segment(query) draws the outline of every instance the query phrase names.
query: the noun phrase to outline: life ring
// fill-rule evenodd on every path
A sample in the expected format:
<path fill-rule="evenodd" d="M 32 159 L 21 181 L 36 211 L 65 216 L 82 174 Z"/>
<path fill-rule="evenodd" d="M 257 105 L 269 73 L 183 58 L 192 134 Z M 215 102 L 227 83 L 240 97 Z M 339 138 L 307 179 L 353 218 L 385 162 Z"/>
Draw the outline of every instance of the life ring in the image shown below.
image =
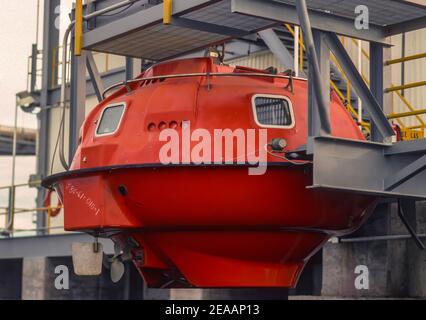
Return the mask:
<path fill-rule="evenodd" d="M 56 217 L 60 212 L 62 204 L 61 203 L 58 197 L 58 201 L 56 207 L 53 208 L 51 205 L 51 196 L 53 192 L 53 190 L 51 189 L 49 189 L 46 195 L 44 202 L 44 206 L 47 210 L 48 214 L 52 217 Z"/>

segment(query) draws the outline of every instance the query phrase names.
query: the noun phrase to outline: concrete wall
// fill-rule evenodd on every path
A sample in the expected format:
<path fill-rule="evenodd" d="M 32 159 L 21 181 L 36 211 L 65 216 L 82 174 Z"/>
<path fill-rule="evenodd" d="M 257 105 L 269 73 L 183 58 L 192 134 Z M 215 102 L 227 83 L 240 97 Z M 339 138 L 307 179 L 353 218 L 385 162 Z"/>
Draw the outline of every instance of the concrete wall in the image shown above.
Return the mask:
<path fill-rule="evenodd" d="M 322 295 L 326 296 L 353 297 L 401 297 L 426 298 L 426 252 L 419 249 L 411 238 L 406 240 L 395 240 L 354 243 L 342 243 L 336 244 L 328 243 L 323 250 L 323 280 Z M 396 204 L 382 205 L 370 219 L 367 224 L 351 237 L 393 234 L 409 234 L 398 218 Z M 410 213 L 406 214 L 414 226 L 417 221 L 417 233 L 424 233 L 426 228 L 426 203 L 417 203 L 417 217 L 409 217 Z M 355 268 L 360 265 L 368 266 L 369 273 L 369 289 L 358 290 L 355 286 L 355 278 L 360 275 L 355 273 Z"/>
<path fill-rule="evenodd" d="M 19 292 L 19 295 L 15 294 L 13 298 L 17 299 L 21 299 L 21 273 L 22 275 L 22 300 L 101 300 L 105 299 L 110 300 L 128 300 L 141 299 L 150 295 L 149 291 L 145 292 L 143 282 L 135 268 L 131 263 L 126 264 L 126 275 L 115 285 L 110 279 L 109 270 L 104 269 L 102 275 L 98 277 L 78 277 L 73 272 L 71 257 L 63 257 L 59 258 L 25 258 L 21 269 L 16 268 L 16 273 L 19 269 L 19 276 L 9 279 L 8 283 L 3 287 L 12 292 Z M 59 290 L 55 285 L 55 281 L 59 275 L 55 272 L 55 268 L 62 265 L 69 269 L 69 289 Z M 4 261 L 0 261 L 0 269 L 5 267 Z"/>

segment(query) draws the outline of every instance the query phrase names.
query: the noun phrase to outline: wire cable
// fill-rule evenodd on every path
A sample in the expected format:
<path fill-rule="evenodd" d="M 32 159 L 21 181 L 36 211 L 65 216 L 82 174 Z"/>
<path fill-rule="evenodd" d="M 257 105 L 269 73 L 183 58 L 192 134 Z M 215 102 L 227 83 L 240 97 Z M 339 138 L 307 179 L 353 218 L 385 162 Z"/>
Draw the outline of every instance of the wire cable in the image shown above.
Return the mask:
<path fill-rule="evenodd" d="M 272 156 L 277 157 L 275 158 L 283 159 L 295 165 L 303 165 L 310 164 L 313 162 L 309 161 L 295 161 L 290 159 L 286 156 L 284 152 L 283 151 L 283 156 L 281 156 L 272 152 L 268 150 L 268 144 L 264 144 L 266 145 L 264 147 L 266 152 Z"/>

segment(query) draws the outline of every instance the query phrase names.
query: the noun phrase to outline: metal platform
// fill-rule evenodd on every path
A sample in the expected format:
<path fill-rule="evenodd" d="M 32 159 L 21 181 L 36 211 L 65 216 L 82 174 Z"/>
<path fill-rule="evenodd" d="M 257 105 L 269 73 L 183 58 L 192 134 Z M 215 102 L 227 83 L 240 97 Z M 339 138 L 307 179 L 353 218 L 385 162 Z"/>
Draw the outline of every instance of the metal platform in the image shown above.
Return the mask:
<path fill-rule="evenodd" d="M 133 10 L 129 15 L 113 20 L 109 23 L 104 21 L 100 26 L 84 33 L 84 49 L 159 61 L 165 60 L 235 38 L 240 38 L 283 23 L 299 24 L 294 0 L 175 0 L 173 7 L 173 17 L 171 25 L 162 25 L 163 8 L 161 4 L 137 11 Z M 419 28 L 426 27 L 426 7 L 406 1 L 394 0 L 368 0 L 368 5 L 370 17 L 370 28 L 366 30 L 358 30 L 354 28 L 355 6 L 365 4 L 364 0 L 309 0 L 308 5 L 312 27 L 324 31 L 329 31 L 348 36 L 376 42 L 384 42 L 385 37 Z"/>
<path fill-rule="evenodd" d="M 44 236 L 22 237 L 0 239 L 0 259 L 15 259 L 27 257 L 60 257 L 71 256 L 71 246 L 73 242 L 86 242 L 88 243 L 93 242 L 93 238 L 87 234 L 79 233 L 70 233 L 56 235 Z M 102 243 L 105 254 L 114 254 L 114 249 L 112 241 L 108 239 L 99 239 L 99 242 Z"/>
<path fill-rule="evenodd" d="M 261 30 L 266 29 L 277 24 L 271 21 L 254 17 L 248 17 L 231 12 L 231 1 L 205 0 L 182 0 L 174 2 L 174 17 L 171 25 L 162 25 L 163 9 L 161 4 L 135 13 L 85 33 L 83 46 L 85 49 L 158 61 L 165 60 L 234 38 L 243 37 Z"/>

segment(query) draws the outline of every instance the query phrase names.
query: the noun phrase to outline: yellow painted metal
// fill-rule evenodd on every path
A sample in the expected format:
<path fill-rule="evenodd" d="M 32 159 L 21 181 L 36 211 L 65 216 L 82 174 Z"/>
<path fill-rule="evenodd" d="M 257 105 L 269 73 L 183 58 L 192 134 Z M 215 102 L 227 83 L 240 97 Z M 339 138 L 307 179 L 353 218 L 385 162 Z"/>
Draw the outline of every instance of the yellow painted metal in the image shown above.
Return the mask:
<path fill-rule="evenodd" d="M 408 112 L 398 113 L 394 113 L 387 116 L 388 119 L 395 119 L 400 118 L 413 116 L 417 115 L 421 115 L 426 114 L 426 109 L 420 109 L 422 110 L 417 110 Z"/>
<path fill-rule="evenodd" d="M 426 86 L 426 81 L 422 81 L 418 82 L 415 82 L 403 85 L 397 86 L 392 86 L 389 88 L 385 89 L 386 94 L 387 93 L 400 90 L 409 89 L 424 86 Z"/>
<path fill-rule="evenodd" d="M 414 140 L 423 139 L 425 135 L 424 134 L 424 129 L 416 130 L 405 128 L 406 129 L 401 129 L 401 136 L 402 140 L 406 141 L 409 140 Z"/>
<path fill-rule="evenodd" d="M 407 128 L 409 129 L 426 129 L 426 126 L 422 125 L 415 125 L 417 126 L 411 126 Z"/>
<path fill-rule="evenodd" d="M 364 57 L 367 57 L 365 58 L 369 59 L 369 55 L 367 51 L 366 50 L 362 48 L 361 50 Z M 351 40 L 358 48 L 358 41 L 353 38 L 351 38 Z"/>
<path fill-rule="evenodd" d="M 421 82 L 414 83 L 404 86 L 395 86 L 393 85 L 384 91 L 387 92 L 391 92 L 396 94 L 411 112 L 398 114 L 403 116 L 400 116 L 393 114 L 388 116 L 388 119 L 395 119 L 402 129 L 417 129 L 426 128 L 426 124 L 419 115 L 424 114 L 423 110 L 418 111 L 409 103 L 405 97 L 400 94 L 400 90 L 419 86 L 426 85 L 426 80 Z M 357 117 L 357 112 L 351 104 L 351 84 L 339 63 L 333 54 L 331 54 L 330 58 L 334 63 L 343 77 L 344 77 L 347 85 L 347 94 L 345 99 L 343 94 L 331 80 L 330 85 L 336 92 L 342 101 L 346 102 L 347 107 L 351 114 Z M 411 127 L 407 128 L 401 120 L 400 117 L 415 116 L 421 125 Z M 412 60 L 426 57 L 426 53 L 388 61 L 386 64 L 391 64 L 399 62 Z M 294 38 L 294 31 L 291 25 L 285 23 L 285 26 Z M 364 49 L 362 49 L 362 55 L 369 59 L 369 53 Z M 363 81 L 364 80 L 368 86 L 370 81 L 362 74 Z M 303 39 L 302 41 L 300 41 L 301 51 L 303 54 L 302 48 L 304 49 Z M 358 46 L 358 42 L 351 37 L 351 41 Z M 341 42 L 345 44 L 345 37 L 342 37 Z M 363 126 L 368 127 L 368 123 L 362 123 Z"/>
<path fill-rule="evenodd" d="M 75 56 L 81 56 L 83 40 L 83 0 L 76 0 L 75 13 L 75 33 L 74 52 Z"/>
<path fill-rule="evenodd" d="M 401 100 L 407 107 L 409 110 L 413 112 L 417 110 L 408 102 L 408 100 L 398 91 L 394 91 L 394 92 Z M 426 124 L 423 120 L 419 115 L 416 115 L 417 120 L 421 123 L 421 127 L 426 127 Z"/>
<path fill-rule="evenodd" d="M 358 118 L 358 113 L 353 107 L 351 103 L 351 86 L 350 82 L 339 63 L 333 54 L 331 53 L 330 58 L 334 63 L 337 67 L 342 76 L 345 78 L 347 88 L 346 98 L 341 91 L 331 79 L 330 84 L 337 94 L 341 100 L 341 101 L 345 103 L 348 110 L 355 118 Z M 301 59 L 300 63 L 303 68 L 303 51 L 305 47 L 303 40 L 303 36 L 301 34 L 300 45 L 300 53 L 301 51 L 300 59 Z M 294 38 L 295 33 L 291 25 L 285 23 L 285 26 Z M 360 123 L 368 133 L 370 131 L 369 124 L 365 122 Z M 342 42 L 344 39 L 342 36 Z"/>
<path fill-rule="evenodd" d="M 386 61 L 385 64 L 386 65 L 390 65 L 405 62 L 419 59 L 424 58 L 426 58 L 426 53 L 420 53 L 422 54 L 417 54 L 400 58 Z"/>
<path fill-rule="evenodd" d="M 305 47 L 303 39 L 303 32 L 301 28 L 300 29 L 300 33 L 299 31 L 300 37 L 299 41 L 300 45 L 300 49 L 299 62 L 300 70 L 304 70 L 304 51 Z"/>
<path fill-rule="evenodd" d="M 168 25 L 172 24 L 171 23 L 172 14 L 173 10 L 173 1 L 171 0 L 164 0 L 163 5 L 163 24 Z"/>

